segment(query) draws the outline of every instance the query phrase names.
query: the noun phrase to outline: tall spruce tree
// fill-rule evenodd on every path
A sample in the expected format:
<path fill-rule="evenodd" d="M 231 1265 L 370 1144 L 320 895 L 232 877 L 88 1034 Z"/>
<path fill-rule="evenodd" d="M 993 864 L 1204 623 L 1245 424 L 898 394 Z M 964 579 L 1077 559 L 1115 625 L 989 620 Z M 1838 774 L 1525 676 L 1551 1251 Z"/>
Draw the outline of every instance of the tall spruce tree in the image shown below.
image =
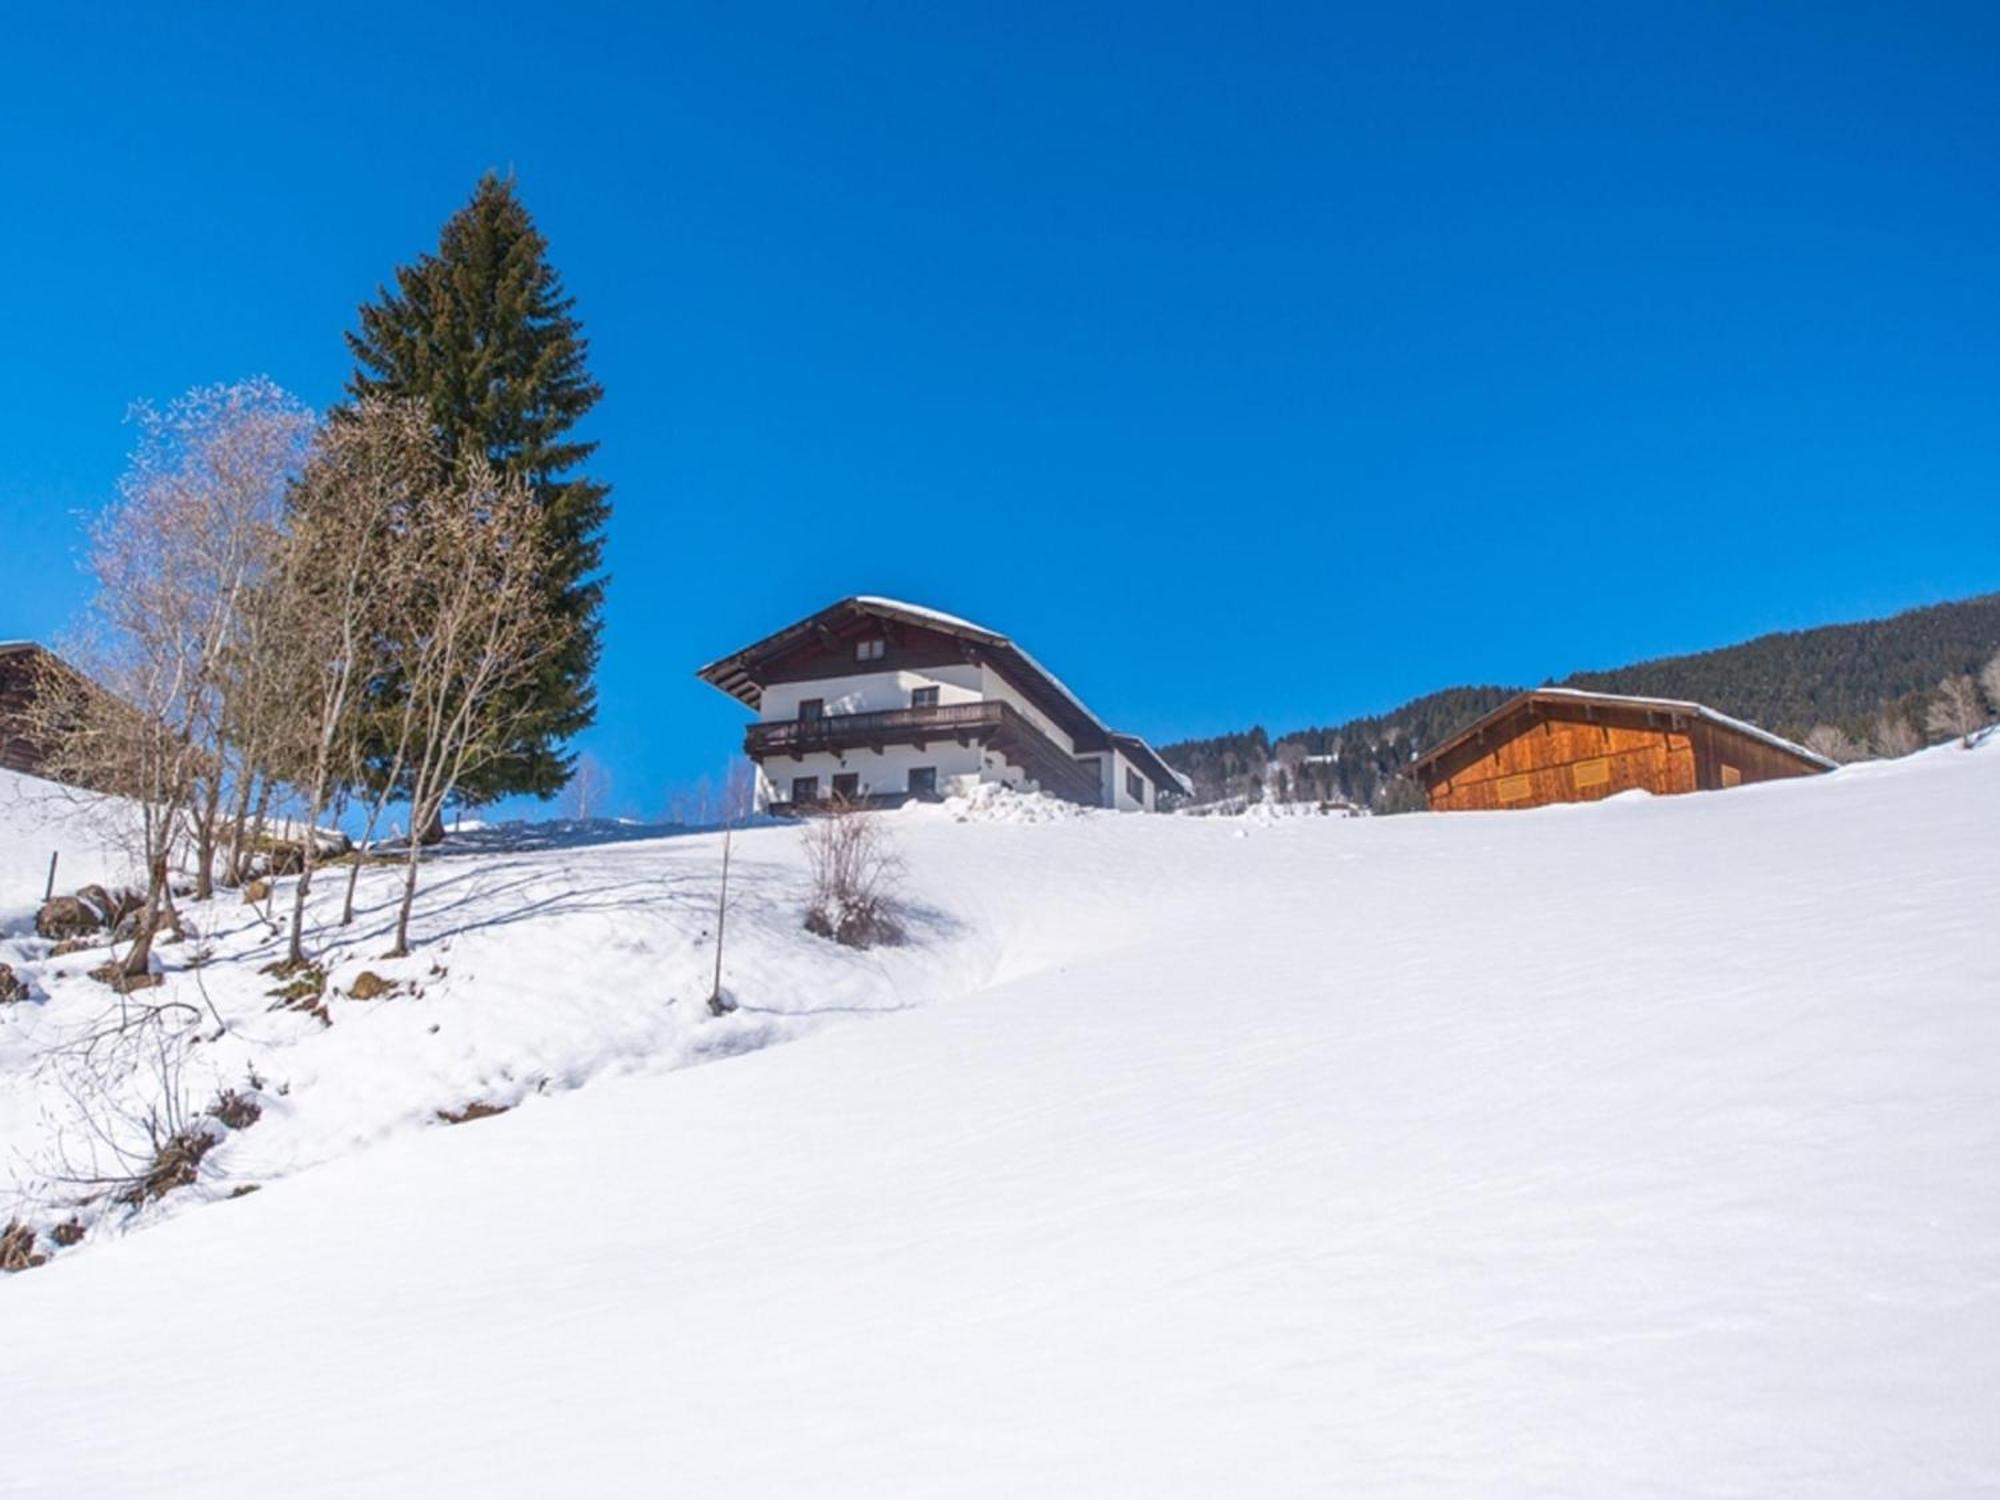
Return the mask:
<path fill-rule="evenodd" d="M 549 798 L 566 783 L 572 766 L 564 743 L 591 724 L 604 577 L 599 573 L 610 489 L 577 471 L 598 446 L 567 435 L 603 394 L 586 370 L 587 343 L 544 239 L 509 181 L 488 173 L 465 206 L 443 225 L 437 251 L 395 271 L 395 283 L 359 309 L 359 330 L 346 336 L 357 366 L 346 387 L 351 397 L 417 397 L 428 404 L 449 459 L 482 453 L 497 469 L 527 478 L 556 561 L 544 580 L 552 610 L 577 624 L 573 645 L 550 660 L 524 694 L 534 708 L 512 750 L 460 790 L 475 805 L 518 793 Z"/>

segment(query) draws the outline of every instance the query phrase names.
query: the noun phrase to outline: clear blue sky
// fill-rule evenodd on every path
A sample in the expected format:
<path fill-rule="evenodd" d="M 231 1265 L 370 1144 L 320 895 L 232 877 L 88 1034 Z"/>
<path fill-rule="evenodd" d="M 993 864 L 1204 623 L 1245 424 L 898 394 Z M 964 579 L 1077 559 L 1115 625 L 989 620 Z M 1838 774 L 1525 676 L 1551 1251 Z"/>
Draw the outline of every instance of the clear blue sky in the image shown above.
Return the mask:
<path fill-rule="evenodd" d="M 890 592 L 970 616 L 1016 635 L 1113 722 L 1159 741 L 1246 726 L 1329 722 L 1456 681 L 1525 680 L 2000 588 L 2000 10 L 1992 6 L 1098 6 L 514 7 L 64 7 L 11 11 L 1 33 L 0 636 L 56 636 L 81 602 L 76 517 L 109 494 L 128 447 L 127 402 L 265 372 L 317 405 L 337 397 L 354 306 L 434 237 L 485 168 L 512 169 L 577 298 L 607 397 L 589 424 L 615 504 L 600 727 L 586 738 L 635 812 L 730 754 L 744 714 L 690 675 L 698 664 L 845 593 Z"/>

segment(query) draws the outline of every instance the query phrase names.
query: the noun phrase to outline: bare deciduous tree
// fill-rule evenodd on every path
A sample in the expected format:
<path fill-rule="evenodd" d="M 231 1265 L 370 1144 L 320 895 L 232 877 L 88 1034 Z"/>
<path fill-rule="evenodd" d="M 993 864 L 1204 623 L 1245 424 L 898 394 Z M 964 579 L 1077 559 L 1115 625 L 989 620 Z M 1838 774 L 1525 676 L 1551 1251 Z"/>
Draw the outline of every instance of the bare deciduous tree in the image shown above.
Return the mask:
<path fill-rule="evenodd" d="M 391 605 L 407 586 L 399 571 L 396 522 L 416 512 L 434 458 L 428 422 L 416 404 L 370 401 L 323 429 L 294 497 L 291 523 L 275 574 L 271 653 L 283 666 L 269 675 L 286 685 L 289 702 L 276 737 L 282 766 L 305 823 L 299 842 L 301 869 L 294 891 L 287 963 L 303 964 L 304 907 L 320 852 L 319 820 L 340 796 L 357 768 L 365 689 L 390 671 Z"/>
<path fill-rule="evenodd" d="M 225 781 L 241 771 L 229 749 L 234 665 L 242 660 L 248 604 L 273 555 L 285 492 L 312 428 L 311 413 L 267 379 L 197 389 L 162 410 L 139 408 L 140 438 L 116 500 L 92 527 L 90 569 L 94 583 L 89 650 L 82 664 L 92 684 L 52 677 L 43 723 L 55 776 L 128 798 L 139 808 L 147 903 L 119 972 L 128 984 L 147 973 L 152 942 L 171 906 L 170 874 L 177 840 L 191 823 L 198 891 L 207 890 Z"/>
<path fill-rule="evenodd" d="M 610 800 L 612 779 L 609 771 L 598 758 L 589 752 L 583 752 L 576 759 L 564 800 L 566 814 L 574 821 L 583 822 L 600 813 Z"/>
<path fill-rule="evenodd" d="M 1959 738 L 1963 747 L 1970 748 L 1974 737 L 1987 721 L 1977 684 L 1969 674 L 1959 674 L 1942 679 L 1925 717 L 1928 732 L 1939 739 Z"/>
<path fill-rule="evenodd" d="M 405 954 L 421 856 L 420 831 L 435 825 L 460 782 L 510 753 L 535 705 L 531 695 L 519 691 L 566 645 L 573 626 L 551 612 L 541 580 L 549 560 L 539 510 L 525 480 L 502 476 L 476 456 L 414 500 L 396 524 L 397 584 L 387 605 L 388 649 L 395 663 L 395 692 L 385 727 L 394 771 L 390 778 L 408 804 L 407 867 L 392 956 Z"/>
<path fill-rule="evenodd" d="M 2000 651 L 1997 651 L 1981 670 L 1979 681 L 1982 691 L 1993 714 L 2000 717 Z"/>

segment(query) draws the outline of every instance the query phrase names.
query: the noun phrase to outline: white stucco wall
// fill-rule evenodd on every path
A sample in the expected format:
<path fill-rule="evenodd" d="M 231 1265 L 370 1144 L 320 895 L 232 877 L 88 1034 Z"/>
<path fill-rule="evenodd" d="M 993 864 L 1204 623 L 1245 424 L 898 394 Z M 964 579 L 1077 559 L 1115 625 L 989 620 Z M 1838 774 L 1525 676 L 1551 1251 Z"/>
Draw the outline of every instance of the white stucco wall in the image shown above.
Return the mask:
<path fill-rule="evenodd" d="M 1139 773 L 1143 799 L 1133 799 L 1127 789 L 1127 773 L 1136 769 L 1124 753 L 1113 748 L 1105 757 L 1109 771 L 1110 795 L 1106 805 L 1121 811 L 1147 811 L 1152 809 L 1157 790 L 1143 772 Z"/>
<path fill-rule="evenodd" d="M 975 702 L 985 696 L 982 667 L 971 663 L 957 663 L 933 668 L 865 673 L 802 682 L 772 683 L 763 690 L 759 715 L 764 722 L 795 719 L 801 699 L 818 697 L 824 700 L 824 712 L 829 714 L 883 711 L 908 707 L 913 689 L 937 686 L 940 704 Z"/>
<path fill-rule="evenodd" d="M 1020 772 L 980 745 L 962 746 L 952 739 L 931 743 L 921 751 L 910 745 L 889 745 L 880 751 L 862 747 L 841 753 L 814 751 L 798 759 L 782 754 L 769 756 L 759 769 L 758 805 L 789 801 L 794 777 L 818 776 L 820 796 L 831 793 L 833 775 L 852 772 L 859 777 L 859 795 L 897 796 L 907 792 L 910 769 L 927 766 L 936 768 L 938 789 L 943 796 L 963 792 L 983 781 L 1000 781 L 1010 785 L 1020 785 Z"/>
<path fill-rule="evenodd" d="M 1010 682 L 991 666 L 983 666 L 978 669 L 982 677 L 981 690 L 986 698 L 1007 702 L 1050 738 L 1066 754 L 1075 755 L 1074 741 L 1071 736 L 1017 690 Z"/>

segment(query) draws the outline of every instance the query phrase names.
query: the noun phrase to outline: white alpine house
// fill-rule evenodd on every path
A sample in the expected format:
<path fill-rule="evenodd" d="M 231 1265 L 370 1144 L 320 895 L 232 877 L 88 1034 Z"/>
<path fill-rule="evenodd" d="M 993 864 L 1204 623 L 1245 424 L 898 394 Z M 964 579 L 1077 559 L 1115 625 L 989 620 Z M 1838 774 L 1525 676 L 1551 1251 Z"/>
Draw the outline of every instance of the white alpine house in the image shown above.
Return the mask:
<path fill-rule="evenodd" d="M 1003 634 L 941 612 L 886 598 L 855 595 L 702 668 L 699 676 L 760 713 L 746 735 L 745 752 L 758 767 L 757 805 L 768 812 L 805 811 L 834 800 L 877 806 L 963 794 L 984 783 L 1039 791 L 1088 806 L 1151 812 L 1190 787 L 1143 739 L 1111 730 L 1050 672 Z"/>

